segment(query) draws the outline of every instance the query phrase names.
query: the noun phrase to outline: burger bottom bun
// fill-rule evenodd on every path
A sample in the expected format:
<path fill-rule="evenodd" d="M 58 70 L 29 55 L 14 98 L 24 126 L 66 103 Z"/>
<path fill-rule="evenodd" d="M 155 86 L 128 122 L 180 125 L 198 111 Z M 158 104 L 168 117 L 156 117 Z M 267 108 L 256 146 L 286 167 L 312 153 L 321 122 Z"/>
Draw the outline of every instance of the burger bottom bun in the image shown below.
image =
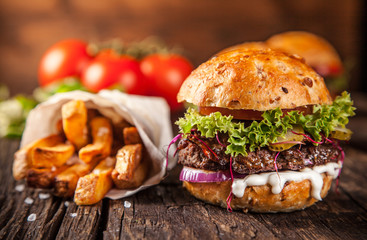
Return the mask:
<path fill-rule="evenodd" d="M 241 210 L 245 212 L 249 211 L 266 213 L 271 212 L 289 212 L 303 209 L 319 201 L 311 196 L 311 190 L 312 186 L 310 180 L 304 180 L 299 182 L 290 181 L 285 184 L 283 190 L 278 194 L 272 194 L 270 185 L 254 186 L 250 186 L 246 187 L 245 192 L 242 198 L 233 197 L 230 204 L 232 209 Z M 199 199 L 212 204 L 227 208 L 226 200 L 230 194 L 232 181 L 228 181 L 212 183 L 193 183 L 184 181 L 183 186 L 194 196 Z M 331 186 L 333 178 L 324 173 L 323 174 L 323 186 L 321 190 L 321 198 L 325 198 Z"/>

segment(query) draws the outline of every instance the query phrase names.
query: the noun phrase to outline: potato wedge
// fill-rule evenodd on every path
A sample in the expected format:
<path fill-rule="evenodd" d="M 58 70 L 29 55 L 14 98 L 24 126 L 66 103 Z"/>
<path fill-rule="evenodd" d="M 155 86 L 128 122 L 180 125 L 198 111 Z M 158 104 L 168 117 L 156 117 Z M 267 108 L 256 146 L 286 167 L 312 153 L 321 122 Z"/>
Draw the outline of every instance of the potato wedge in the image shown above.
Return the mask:
<path fill-rule="evenodd" d="M 120 174 L 119 179 L 123 180 L 127 180 L 132 179 L 133 174 L 138 165 L 139 165 L 142 158 L 142 145 L 140 144 L 136 144 L 134 145 L 126 145 L 118 151 L 117 155 L 116 156 L 116 163 L 115 168 L 119 174 Z"/>
<path fill-rule="evenodd" d="M 143 149 L 142 144 L 136 144 L 132 145 L 126 145 L 117 152 L 116 159 L 116 163 L 115 168 L 112 173 L 112 178 L 117 188 L 121 189 L 125 189 L 132 188 L 139 186 L 145 179 L 148 167 L 147 161 L 142 161 L 142 151 Z"/>
<path fill-rule="evenodd" d="M 37 168 L 46 168 L 59 167 L 65 164 L 70 157 L 74 154 L 75 150 L 74 146 L 72 144 L 68 143 L 62 143 L 57 145 L 49 147 L 34 147 L 31 153 L 32 167 Z"/>
<path fill-rule="evenodd" d="M 103 117 L 95 117 L 90 122 L 91 131 L 93 139 L 93 143 L 86 146 L 79 150 L 79 158 L 86 163 L 88 163 L 95 159 L 101 159 L 105 158 L 110 155 L 111 151 L 113 138 L 112 133 L 112 127 L 110 122 L 107 118 Z"/>
<path fill-rule="evenodd" d="M 101 200 L 105 195 L 112 187 L 113 183 L 111 177 L 111 173 L 114 167 L 115 162 L 115 158 L 108 157 L 100 162 L 93 171 L 89 174 L 79 179 L 75 192 L 74 198 L 74 202 L 78 205 L 89 205 L 94 204 Z"/>
<path fill-rule="evenodd" d="M 84 176 L 92 171 L 92 170 L 95 166 L 97 162 L 95 161 L 94 161 L 87 164 L 83 162 L 74 164 L 59 174 L 55 177 L 54 192 L 55 195 L 61 197 L 69 197 L 73 196 L 75 190 L 77 185 L 77 183 L 80 177 Z"/>
<path fill-rule="evenodd" d="M 61 136 L 57 134 L 55 134 L 38 140 L 31 143 L 18 150 L 14 155 L 13 170 L 13 176 L 15 180 L 19 180 L 24 178 L 26 175 L 28 169 L 31 168 L 32 161 L 31 156 L 32 150 L 37 147 L 40 147 L 53 146 L 63 142 L 64 138 Z"/>
<path fill-rule="evenodd" d="M 122 175 L 115 169 L 113 170 L 111 175 L 116 188 L 121 189 L 129 189 L 136 188 L 142 185 L 142 184 L 146 178 L 148 172 L 149 166 L 148 162 L 144 158 L 137 167 L 133 173 L 131 178 L 126 180 L 123 175 Z M 120 180 L 120 176 L 122 176 L 121 178 Z"/>
<path fill-rule="evenodd" d="M 88 144 L 88 140 L 87 116 L 87 110 L 83 101 L 79 100 L 72 100 L 62 106 L 62 117 L 63 129 L 66 137 L 78 150 Z"/>
<path fill-rule="evenodd" d="M 62 172 L 62 171 L 71 166 L 65 165 L 61 166 L 61 167 L 53 169 L 44 168 L 42 169 L 32 168 L 27 170 L 27 173 L 26 178 L 28 186 L 34 187 L 37 188 L 52 188 L 54 184 L 55 176 Z"/>
<path fill-rule="evenodd" d="M 123 129 L 124 144 L 127 145 L 142 143 L 140 136 L 136 127 L 127 127 Z"/>

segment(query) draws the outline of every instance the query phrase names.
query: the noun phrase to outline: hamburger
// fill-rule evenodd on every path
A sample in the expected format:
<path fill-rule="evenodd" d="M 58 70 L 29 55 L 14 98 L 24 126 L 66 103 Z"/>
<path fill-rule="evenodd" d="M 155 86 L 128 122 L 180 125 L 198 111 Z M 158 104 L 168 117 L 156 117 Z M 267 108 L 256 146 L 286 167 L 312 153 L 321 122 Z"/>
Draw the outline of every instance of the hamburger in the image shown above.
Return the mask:
<path fill-rule="evenodd" d="M 322 77 L 318 74 L 299 57 L 275 50 L 250 48 L 230 51 L 215 56 L 195 69 L 182 85 L 177 97 L 179 102 L 186 102 L 192 105 L 176 123 L 180 130 L 178 146 L 178 163 L 184 166 L 179 177 L 184 187 L 196 198 L 229 209 L 258 212 L 288 212 L 305 208 L 322 199 L 326 196 L 331 186 L 332 180 L 338 178 L 344 159 L 344 153 L 339 143 L 349 140 L 352 133 L 346 126 L 349 117 L 354 115 L 354 107 L 349 94 L 345 92 L 333 101 Z"/>
<path fill-rule="evenodd" d="M 272 36 L 265 42 L 267 46 L 274 49 L 278 49 L 292 54 L 296 54 L 303 57 L 308 65 L 309 65 L 318 73 L 323 77 L 336 76 L 342 74 L 343 70 L 343 64 L 340 57 L 335 49 L 328 41 L 321 37 L 311 33 L 302 31 L 291 31 L 278 34 Z"/>

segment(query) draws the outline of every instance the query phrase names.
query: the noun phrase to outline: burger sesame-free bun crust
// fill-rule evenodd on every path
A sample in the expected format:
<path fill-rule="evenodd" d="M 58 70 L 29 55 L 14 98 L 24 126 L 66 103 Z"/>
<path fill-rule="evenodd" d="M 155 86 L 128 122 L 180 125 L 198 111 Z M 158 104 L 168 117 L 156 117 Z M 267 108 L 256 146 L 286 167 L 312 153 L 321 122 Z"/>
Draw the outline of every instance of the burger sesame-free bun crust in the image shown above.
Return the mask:
<path fill-rule="evenodd" d="M 335 68 L 342 69 L 343 65 L 341 60 L 337 52 L 331 44 L 324 39 L 318 36 L 311 33 L 300 31 L 293 31 L 289 32 L 286 32 L 275 35 L 269 38 L 265 43 L 269 48 L 278 49 L 292 54 L 296 54 L 305 58 L 306 63 L 312 67 L 321 71 L 320 75 L 321 74 L 326 75 L 331 74 L 329 68 Z"/>
<path fill-rule="evenodd" d="M 313 204 L 318 201 L 310 195 L 311 191 L 311 182 L 308 180 L 304 180 L 300 182 L 291 181 L 286 183 L 280 194 L 272 194 L 270 185 L 254 186 L 250 186 L 245 189 L 244 197 L 240 198 L 233 197 L 231 204 L 231 209 L 256 212 L 289 212 L 303 209 Z M 199 183 L 183 182 L 183 186 L 194 196 L 199 199 L 212 204 L 227 208 L 226 200 L 230 194 L 231 188 L 231 181 L 224 181 L 226 182 L 210 183 Z M 322 173 L 323 177 L 323 186 L 320 194 L 323 199 L 327 194 L 331 186 L 332 181 L 332 177 Z"/>
<path fill-rule="evenodd" d="M 244 109 L 262 111 L 273 109 L 278 107 L 282 109 L 290 109 L 301 106 L 320 104 L 331 104 L 331 98 L 323 80 L 312 68 L 305 64 L 302 58 L 279 51 L 268 49 L 238 49 L 215 56 L 195 69 L 183 83 L 177 97 L 179 102 L 185 101 L 203 107 L 219 107 L 233 109 Z"/>

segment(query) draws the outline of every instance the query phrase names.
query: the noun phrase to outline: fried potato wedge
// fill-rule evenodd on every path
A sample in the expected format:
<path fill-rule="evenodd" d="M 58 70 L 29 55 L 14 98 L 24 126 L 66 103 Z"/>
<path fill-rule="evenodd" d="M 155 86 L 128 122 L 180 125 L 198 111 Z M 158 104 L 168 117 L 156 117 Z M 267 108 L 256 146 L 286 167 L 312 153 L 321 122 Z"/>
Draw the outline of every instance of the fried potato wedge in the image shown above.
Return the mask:
<path fill-rule="evenodd" d="M 124 144 L 127 145 L 142 143 L 140 136 L 136 127 L 127 127 L 123 129 Z"/>
<path fill-rule="evenodd" d="M 127 189 L 136 187 L 141 185 L 145 178 L 147 173 L 148 167 L 147 161 L 142 161 L 142 151 L 143 149 L 142 144 L 135 144 L 133 145 L 126 145 L 117 152 L 116 159 L 116 163 L 115 168 L 112 173 L 112 178 L 117 188 L 122 189 Z"/>
<path fill-rule="evenodd" d="M 80 177 L 84 176 L 92 171 L 96 164 L 96 160 L 87 164 L 83 162 L 74 164 L 59 174 L 55 177 L 54 189 L 54 193 L 56 196 L 63 197 L 69 197 L 73 196 L 75 190 L 77 185 L 77 183 Z"/>
<path fill-rule="evenodd" d="M 32 163 L 32 167 L 37 168 L 46 168 L 59 167 L 65 164 L 70 157 L 74 154 L 75 150 L 74 146 L 72 144 L 68 143 L 62 143 L 57 145 L 49 147 L 36 147 L 32 149 L 31 155 Z"/>
<path fill-rule="evenodd" d="M 112 146 L 113 136 L 112 131 L 112 127 L 110 122 L 107 118 L 103 117 L 95 117 L 90 122 L 90 126 L 93 139 L 93 143 L 89 144 L 82 148 L 79 152 L 79 158 L 86 163 L 88 163 L 95 159 L 101 159 L 105 158 L 110 155 Z"/>
<path fill-rule="evenodd" d="M 117 155 L 116 156 L 116 163 L 115 168 L 119 174 L 120 174 L 119 179 L 123 180 L 127 180 L 132 179 L 133 174 L 138 165 L 139 165 L 142 158 L 142 145 L 140 144 L 136 144 L 134 145 L 126 145 L 118 151 Z"/>
<path fill-rule="evenodd" d="M 111 177 L 111 173 L 114 167 L 115 162 L 115 158 L 108 157 L 100 162 L 93 171 L 89 174 L 79 179 L 75 192 L 74 198 L 74 202 L 79 205 L 89 205 L 94 204 L 101 200 L 110 189 L 112 188 L 113 184 Z"/>
<path fill-rule="evenodd" d="M 13 176 L 15 180 L 19 180 L 24 178 L 25 176 L 26 178 L 27 170 L 31 167 L 32 163 L 31 154 L 33 149 L 37 147 L 42 147 L 53 146 L 63 142 L 64 138 L 61 136 L 57 134 L 55 134 L 38 140 L 31 143 L 18 150 L 14 155 L 13 169 Z"/>
<path fill-rule="evenodd" d="M 116 188 L 121 189 L 129 189 L 136 188 L 142 185 L 142 184 L 146 178 L 148 171 L 149 167 L 148 163 L 144 158 L 137 167 L 133 173 L 131 178 L 126 180 L 123 175 L 120 174 L 116 169 L 113 170 L 111 175 Z M 122 176 L 122 180 L 118 177 Z"/>
<path fill-rule="evenodd" d="M 79 100 L 72 100 L 62 106 L 62 123 L 64 132 L 67 139 L 78 149 L 80 149 L 86 145 L 87 145 L 88 141 L 87 115 L 87 110 L 83 101 Z"/>
<path fill-rule="evenodd" d="M 55 176 L 62 172 L 62 171 L 71 166 L 65 165 L 61 166 L 61 167 L 53 169 L 49 169 L 45 168 L 41 169 L 33 168 L 27 170 L 27 174 L 26 177 L 28 186 L 34 187 L 37 188 L 52 188 L 54 184 Z"/>

